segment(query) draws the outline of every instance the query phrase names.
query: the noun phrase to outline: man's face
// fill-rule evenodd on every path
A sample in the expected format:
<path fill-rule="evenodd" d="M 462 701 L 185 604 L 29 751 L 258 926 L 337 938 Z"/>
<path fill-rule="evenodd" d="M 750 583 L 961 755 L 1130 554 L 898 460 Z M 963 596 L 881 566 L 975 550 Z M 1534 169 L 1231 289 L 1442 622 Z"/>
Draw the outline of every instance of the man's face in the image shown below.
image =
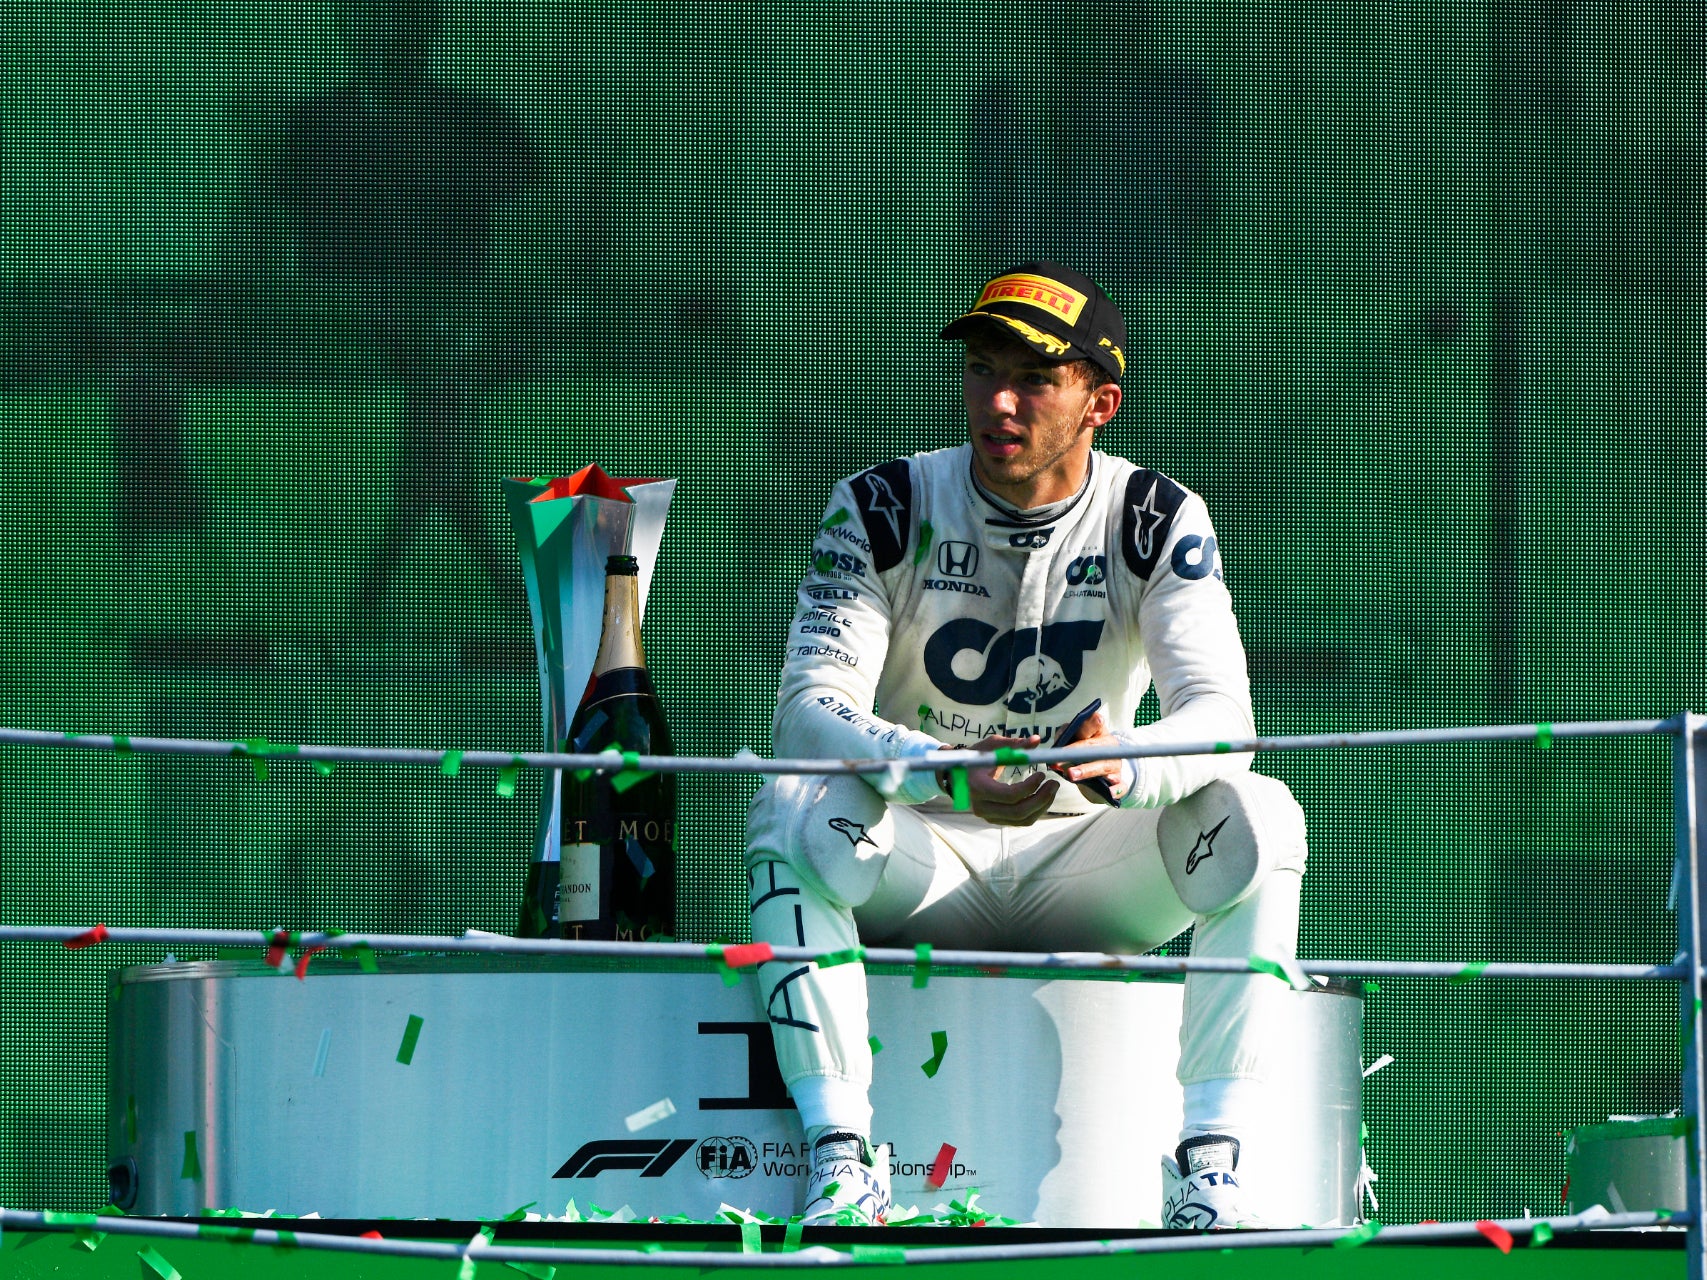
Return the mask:
<path fill-rule="evenodd" d="M 1083 482 L 1096 426 L 1111 416 L 1120 399 L 1117 387 L 1091 387 L 1076 379 L 1068 366 L 1048 361 L 1026 346 L 992 333 L 968 337 L 963 381 L 974 470 L 987 489 L 1023 510 L 1069 498 Z"/>

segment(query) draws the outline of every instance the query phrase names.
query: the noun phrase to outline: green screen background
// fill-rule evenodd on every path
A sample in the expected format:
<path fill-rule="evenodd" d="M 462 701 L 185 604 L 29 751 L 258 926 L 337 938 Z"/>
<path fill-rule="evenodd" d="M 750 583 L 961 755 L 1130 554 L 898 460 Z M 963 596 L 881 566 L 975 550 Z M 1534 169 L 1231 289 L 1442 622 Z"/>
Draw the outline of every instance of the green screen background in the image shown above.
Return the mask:
<path fill-rule="evenodd" d="M 961 436 L 955 351 L 934 337 L 986 274 L 1044 252 L 1097 275 L 1131 326 L 1126 402 L 1101 447 L 1167 471 L 1208 498 L 1251 658 L 1264 733 L 1665 715 L 1707 705 L 1702 666 L 1701 82 L 1682 3 L 1610 7 L 1583 0 L 1271 4 L 1120 0 L 1074 18 L 1057 6 L 739 4 L 448 3 L 434 73 L 511 111 L 532 140 L 539 181 L 494 207 L 489 260 L 477 280 L 412 314 L 476 335 L 461 346 L 414 335 L 412 364 L 375 335 L 383 282 L 304 269 L 288 207 L 262 179 L 294 112 L 349 74 L 332 5 L 199 1 L 131 7 L 7 0 L 0 31 L 0 723 L 35 729 L 430 747 L 537 749 L 538 692 L 526 622 L 435 493 L 471 494 L 484 538 L 515 562 L 497 479 L 580 468 L 680 479 L 644 627 L 648 655 L 683 753 L 764 752 L 792 592 L 831 481 L 871 463 Z M 538 810 L 536 777 L 502 800 L 486 775 L 343 765 L 328 779 L 303 768 L 8 749 L 0 757 L 0 918 L 9 923 L 328 928 L 431 933 L 512 929 Z M 1667 739 L 1270 755 L 1258 766 L 1292 783 L 1312 823 L 1305 956 L 1663 962 L 1672 956 L 1670 748 Z M 1670 988 L 1384 982 L 1367 1003 L 1365 1058 L 1395 1055 L 1365 1086 L 1368 1147 L 1385 1221 L 1544 1213 L 1559 1205 L 1567 1127 L 1677 1106 L 1676 993 Z M 105 1200 L 104 1007 L 107 970 L 160 951 L 8 946 L 0 956 L 0 1203 L 23 1208 L 91 1209 Z M 684 934 L 742 938 L 741 815 L 756 783 L 683 779 Z M 455 447 L 421 453 L 413 406 L 436 385 L 462 386 Z M 419 510 L 372 610 L 354 608 L 398 510 Z"/>

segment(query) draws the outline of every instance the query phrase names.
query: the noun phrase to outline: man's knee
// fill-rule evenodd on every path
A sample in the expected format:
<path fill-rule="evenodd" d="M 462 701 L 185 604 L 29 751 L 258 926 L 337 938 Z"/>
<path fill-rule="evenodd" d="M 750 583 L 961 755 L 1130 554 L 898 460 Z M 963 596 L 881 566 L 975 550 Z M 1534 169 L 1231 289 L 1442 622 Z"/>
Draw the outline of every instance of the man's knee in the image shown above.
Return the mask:
<path fill-rule="evenodd" d="M 895 826 L 888 804 L 867 784 L 853 774 L 832 775 L 782 775 L 764 784 L 749 810 L 746 857 L 749 867 L 771 860 L 784 860 L 809 884 L 833 902 L 846 907 L 859 907 L 873 895 L 894 846 Z"/>
<path fill-rule="evenodd" d="M 1209 915 L 1230 908 L 1256 890 L 1271 871 L 1284 869 L 1303 873 L 1307 858 L 1306 817 L 1284 782 L 1249 772 L 1215 781 L 1163 810 L 1158 821 L 1158 839 L 1165 867 L 1184 904 L 1198 915 Z"/>

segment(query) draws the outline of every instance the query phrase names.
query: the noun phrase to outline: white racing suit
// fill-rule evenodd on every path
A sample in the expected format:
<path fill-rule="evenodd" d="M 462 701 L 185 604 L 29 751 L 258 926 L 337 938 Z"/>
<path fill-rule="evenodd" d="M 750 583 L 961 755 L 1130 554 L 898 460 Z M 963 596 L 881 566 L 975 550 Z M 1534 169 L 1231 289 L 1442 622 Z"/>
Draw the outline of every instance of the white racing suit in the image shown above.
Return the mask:
<path fill-rule="evenodd" d="M 836 485 L 802 583 L 774 721 L 777 756 L 902 759 L 994 735 L 1041 736 L 1046 744 L 1095 697 L 1118 737 L 1133 744 L 1230 741 L 1254 736 L 1246 661 L 1203 500 L 1161 474 L 1094 452 L 1087 486 L 1050 520 L 1019 519 L 984 498 L 972 481 L 970 445 L 889 462 Z M 1196 955 L 1294 957 L 1305 847 L 1302 815 L 1283 784 L 1249 773 L 1249 753 L 1143 758 L 1118 809 L 1093 800 L 1063 779 L 1050 813 L 1029 827 L 996 826 L 954 809 L 928 768 L 901 779 L 842 775 L 773 779 L 756 795 L 749 814 L 747 854 L 755 941 L 844 951 L 858 944 L 1143 953 L 1195 924 Z M 863 967 L 769 962 L 760 968 L 760 998 L 803 1123 L 870 1130 L 871 1058 Z M 1260 1113 L 1264 1054 L 1281 1034 L 1286 986 L 1269 976 L 1193 975 L 1187 979 L 1179 1062 L 1187 1133 L 1237 1131 Z M 1135 730 L 1135 712 L 1154 679 L 1161 718 Z"/>

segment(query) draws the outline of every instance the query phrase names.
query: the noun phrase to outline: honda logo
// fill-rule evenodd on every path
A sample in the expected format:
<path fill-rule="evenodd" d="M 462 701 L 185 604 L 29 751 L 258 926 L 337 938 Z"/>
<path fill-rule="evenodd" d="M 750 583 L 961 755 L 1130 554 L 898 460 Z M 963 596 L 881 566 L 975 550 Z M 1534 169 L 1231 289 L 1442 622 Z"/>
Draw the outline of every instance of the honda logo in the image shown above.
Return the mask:
<path fill-rule="evenodd" d="M 955 541 L 945 541 L 939 547 L 937 562 L 939 571 L 947 577 L 971 578 L 976 575 L 978 564 L 978 547 L 974 544 Z"/>

